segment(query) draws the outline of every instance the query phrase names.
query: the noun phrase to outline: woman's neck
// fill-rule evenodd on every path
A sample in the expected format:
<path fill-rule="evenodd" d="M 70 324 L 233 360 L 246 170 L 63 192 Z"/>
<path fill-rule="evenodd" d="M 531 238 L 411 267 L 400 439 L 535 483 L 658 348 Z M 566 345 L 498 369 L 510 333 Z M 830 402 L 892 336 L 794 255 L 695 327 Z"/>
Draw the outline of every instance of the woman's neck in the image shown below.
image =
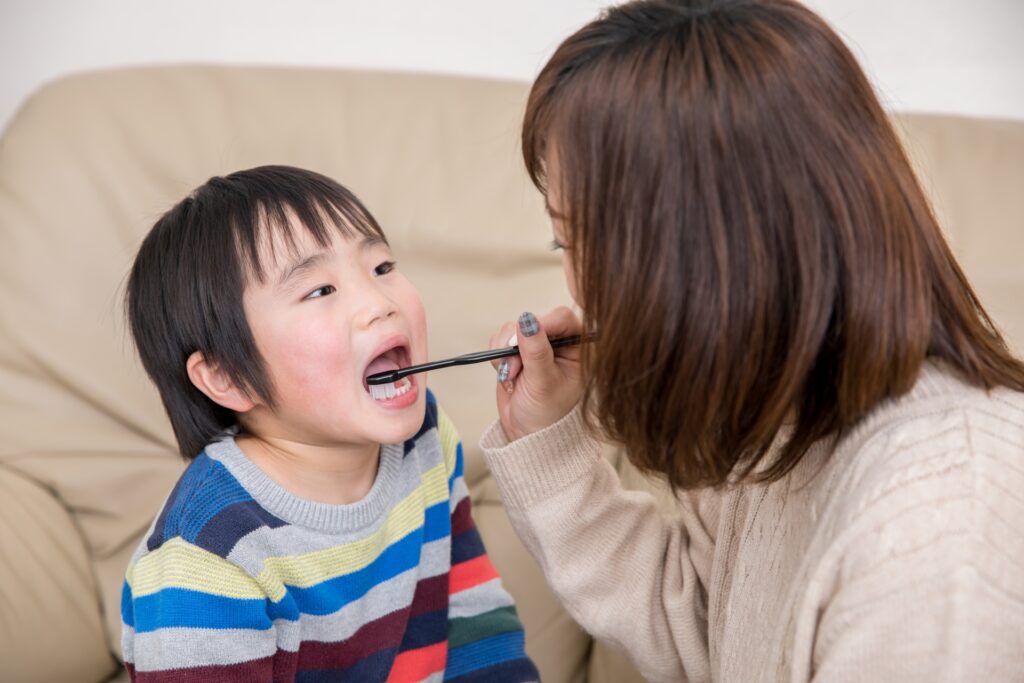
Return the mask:
<path fill-rule="evenodd" d="M 273 437 L 264 437 L 243 433 L 236 440 L 237 445 L 248 458 L 273 480 L 294 495 L 317 502 L 331 504 L 351 504 L 363 499 L 372 488 L 379 467 L 380 445 L 374 444 L 345 448 L 319 446 Z"/>

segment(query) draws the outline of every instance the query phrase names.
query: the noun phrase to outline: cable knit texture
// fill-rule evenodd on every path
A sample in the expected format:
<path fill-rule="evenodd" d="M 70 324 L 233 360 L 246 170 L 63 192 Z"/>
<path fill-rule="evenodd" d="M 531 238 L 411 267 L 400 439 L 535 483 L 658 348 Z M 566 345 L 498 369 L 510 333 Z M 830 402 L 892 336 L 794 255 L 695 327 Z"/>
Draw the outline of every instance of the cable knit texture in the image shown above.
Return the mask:
<path fill-rule="evenodd" d="M 579 409 L 543 431 L 509 444 L 497 422 L 480 439 L 486 458 L 500 486 L 514 526 L 572 616 L 596 636 L 622 648 L 649 681 L 1024 681 L 1024 395 L 1002 389 L 986 392 L 963 383 L 953 373 L 928 364 L 910 393 L 879 406 L 840 442 L 818 442 L 787 477 L 767 485 L 742 484 L 683 493 L 673 515 L 660 513 L 649 493 L 623 490 L 612 466 L 600 456 L 599 444 L 584 432 Z"/>

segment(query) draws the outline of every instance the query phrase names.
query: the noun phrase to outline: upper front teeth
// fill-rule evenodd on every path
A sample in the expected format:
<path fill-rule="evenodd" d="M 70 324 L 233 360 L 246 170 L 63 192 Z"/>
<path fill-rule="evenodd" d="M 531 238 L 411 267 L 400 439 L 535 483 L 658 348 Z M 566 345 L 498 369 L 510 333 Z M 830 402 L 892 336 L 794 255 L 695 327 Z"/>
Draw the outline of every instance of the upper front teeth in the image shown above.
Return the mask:
<path fill-rule="evenodd" d="M 411 389 L 412 385 L 410 378 L 403 378 L 397 382 L 379 385 L 370 385 L 369 387 L 372 398 L 379 401 L 387 400 L 406 393 Z"/>

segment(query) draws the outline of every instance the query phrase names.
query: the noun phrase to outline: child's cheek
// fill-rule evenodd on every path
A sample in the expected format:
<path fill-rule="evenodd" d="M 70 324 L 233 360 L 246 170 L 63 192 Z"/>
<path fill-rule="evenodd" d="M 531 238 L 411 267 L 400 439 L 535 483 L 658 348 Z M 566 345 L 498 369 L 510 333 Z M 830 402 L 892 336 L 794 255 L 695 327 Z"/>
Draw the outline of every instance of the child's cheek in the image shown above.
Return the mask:
<path fill-rule="evenodd" d="M 427 362 L 427 327 L 425 309 L 417 292 L 413 290 L 406 305 L 406 310 L 410 321 L 412 337 L 416 346 L 412 360 L 414 364 Z"/>
<path fill-rule="evenodd" d="M 304 394 L 319 394 L 328 389 L 335 389 L 352 374 L 351 361 L 351 351 L 345 336 L 321 324 L 309 323 L 297 325 L 281 342 L 286 349 L 286 366 L 289 383 L 293 384 L 295 390 Z"/>

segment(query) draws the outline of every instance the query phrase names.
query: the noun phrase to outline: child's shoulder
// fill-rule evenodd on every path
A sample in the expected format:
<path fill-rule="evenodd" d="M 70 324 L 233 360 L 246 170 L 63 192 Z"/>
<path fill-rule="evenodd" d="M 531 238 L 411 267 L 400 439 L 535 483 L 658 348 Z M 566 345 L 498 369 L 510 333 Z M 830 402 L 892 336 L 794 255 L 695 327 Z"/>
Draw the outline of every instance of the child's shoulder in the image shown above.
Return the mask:
<path fill-rule="evenodd" d="M 153 552 L 172 539 L 178 538 L 192 545 L 222 557 L 226 558 L 240 538 L 260 526 L 276 527 L 284 524 L 256 502 L 250 493 L 222 462 L 210 455 L 210 446 L 189 464 L 170 493 L 144 542 L 146 552 Z"/>
<path fill-rule="evenodd" d="M 458 436 L 453 424 L 448 416 L 439 404 L 435 394 L 428 388 L 426 394 L 426 408 L 424 418 L 420 428 L 414 436 L 406 442 L 406 452 L 419 445 L 420 446 L 427 440 L 438 442 L 444 451 L 453 450 L 458 442 Z"/>
<path fill-rule="evenodd" d="M 417 434 L 405 442 L 405 453 L 407 457 L 414 450 L 418 453 L 421 466 L 428 467 L 442 464 L 450 479 L 461 468 L 462 450 L 460 439 L 452 422 L 440 405 L 434 393 L 429 388 L 426 392 L 426 408 L 423 422 Z"/>

